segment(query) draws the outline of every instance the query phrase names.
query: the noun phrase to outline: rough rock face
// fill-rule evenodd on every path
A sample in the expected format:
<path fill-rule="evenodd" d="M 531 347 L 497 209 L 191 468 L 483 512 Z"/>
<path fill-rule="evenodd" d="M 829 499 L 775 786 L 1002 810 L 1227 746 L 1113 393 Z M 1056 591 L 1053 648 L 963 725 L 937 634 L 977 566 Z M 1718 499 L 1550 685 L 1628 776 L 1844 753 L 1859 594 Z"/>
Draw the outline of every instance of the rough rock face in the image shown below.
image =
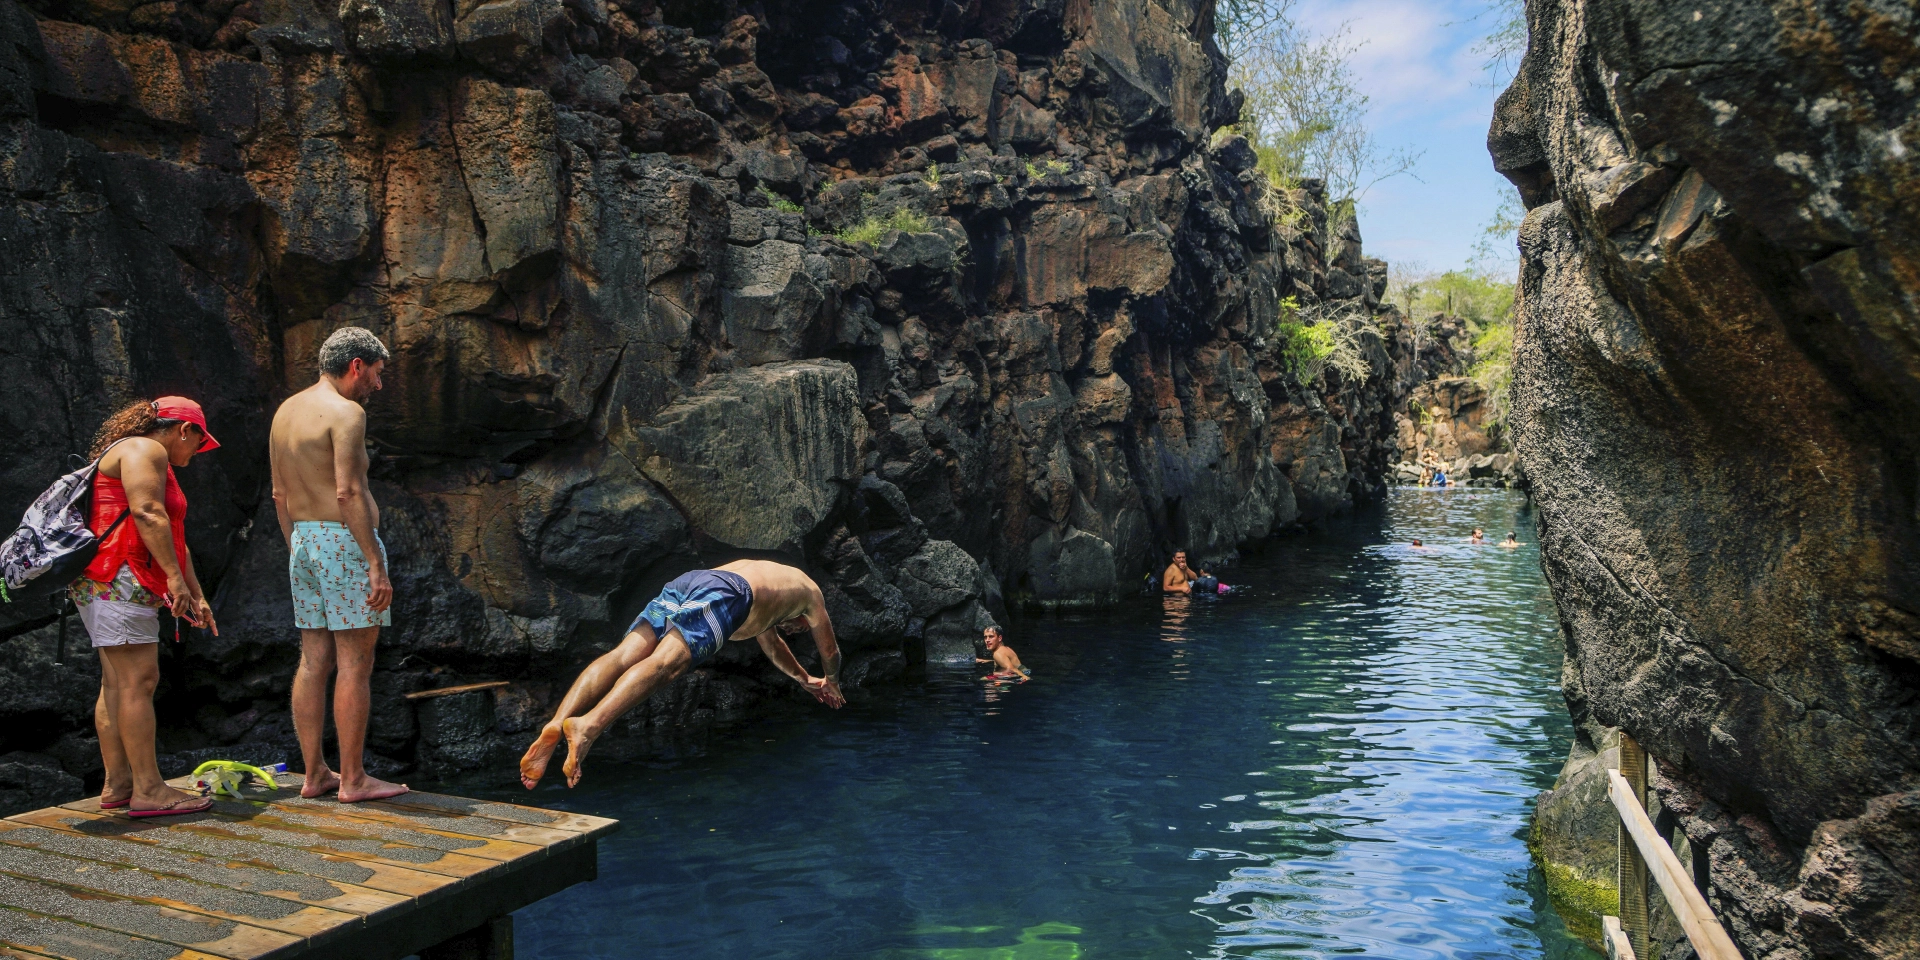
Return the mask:
<path fill-rule="evenodd" d="M 1528 3 L 1531 44 L 1515 83 L 1503 96 L 1488 140 L 1497 166 L 1519 187 L 1530 210 L 1521 233 L 1522 282 L 1515 356 L 1515 440 L 1539 501 L 1545 569 L 1561 611 L 1567 644 L 1566 696 L 1578 720 L 1626 729 L 1660 761 L 1659 799 L 1710 866 L 1713 904 L 1751 957 L 1912 957 L 1920 945 L 1920 540 L 1914 423 L 1920 410 L 1920 151 L 1920 18 L 1911 4 L 1736 0 L 1700 6 L 1633 0 Z"/>
<path fill-rule="evenodd" d="M 192 0 L 162 3 L 0 2 L 0 178 L 10 198 L 0 230 L 0 367 L 13 394 L 47 401 L 0 411 L 15 451 L 0 467 L 0 508 L 20 510 L 119 401 L 166 392 L 201 398 L 226 446 L 184 471 L 192 551 L 224 628 L 167 657 L 164 750 L 183 756 L 288 744 L 284 699 L 297 645 L 265 475 L 264 431 L 274 403 L 312 380 L 318 343 L 342 324 L 369 326 L 396 351 L 371 410 L 374 477 L 399 598 L 376 673 L 373 749 L 392 768 L 469 769 L 514 752 L 583 660 L 610 645 L 660 583 L 686 569 L 753 553 L 803 563 L 823 581 L 856 685 L 885 681 L 924 660 L 960 659 L 1005 600 L 1064 605 L 1109 602 L 1179 545 L 1205 558 L 1369 496 L 1395 457 L 1394 413 L 1425 373 L 1408 324 L 1378 306 L 1386 265 L 1364 257 L 1352 224 L 1330 232 L 1319 186 L 1270 191 L 1244 141 L 1214 134 L 1234 117 L 1206 6 L 1166 0 L 899 5 L 856 0 L 758 6 L 642 0 Z M 671 747 L 789 691 L 750 653 L 733 649 L 630 717 L 609 751 Z M 1285 297 L 1351 317 L 1374 373 L 1301 385 L 1280 365 L 1274 329 Z M 78 682 L 0 699 L 0 748 L 52 757 L 79 776 L 91 687 Z M 6 611 L 8 630 L 22 679 L 47 668 L 52 629 L 36 611 Z M 513 686 L 409 704 L 398 694 L 496 678 Z"/>

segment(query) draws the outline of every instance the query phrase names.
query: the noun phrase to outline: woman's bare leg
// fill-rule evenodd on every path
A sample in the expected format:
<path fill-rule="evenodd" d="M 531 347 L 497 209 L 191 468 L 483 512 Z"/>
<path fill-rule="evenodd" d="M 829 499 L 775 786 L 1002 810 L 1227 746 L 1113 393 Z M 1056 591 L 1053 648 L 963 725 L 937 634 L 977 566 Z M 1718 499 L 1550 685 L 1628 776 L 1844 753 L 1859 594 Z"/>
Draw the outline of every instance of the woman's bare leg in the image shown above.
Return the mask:
<path fill-rule="evenodd" d="M 657 646 L 657 639 L 650 625 L 641 620 L 616 648 L 593 661 L 576 679 L 561 702 L 552 718 L 529 747 L 520 764 L 521 782 L 526 789 L 533 789 L 543 776 L 552 754 L 563 737 L 565 720 L 584 713 L 605 696 L 630 669 L 648 658 Z"/>
<path fill-rule="evenodd" d="M 671 628 L 651 655 L 624 673 L 594 708 L 581 717 L 562 719 L 562 729 L 568 743 L 569 755 L 563 766 L 569 787 L 576 786 L 582 775 L 582 764 L 592 744 L 614 721 L 640 703 L 655 690 L 683 674 L 691 663 L 691 653 L 677 630 Z"/>
<path fill-rule="evenodd" d="M 160 809 L 192 797 L 165 784 L 158 769 L 155 742 L 156 723 L 152 700 L 159 678 L 158 641 L 100 648 L 103 658 L 112 662 L 116 681 L 114 694 L 109 701 L 110 722 L 119 734 L 120 745 L 131 773 L 133 810 Z"/>
<path fill-rule="evenodd" d="M 114 666 L 105 654 L 105 648 L 98 649 L 101 668 L 101 685 L 95 708 L 96 731 L 105 771 L 104 781 L 100 798 L 102 802 L 119 802 L 127 799 L 132 794 L 132 775 L 118 729 L 112 722 L 113 703 L 117 688 Z"/>

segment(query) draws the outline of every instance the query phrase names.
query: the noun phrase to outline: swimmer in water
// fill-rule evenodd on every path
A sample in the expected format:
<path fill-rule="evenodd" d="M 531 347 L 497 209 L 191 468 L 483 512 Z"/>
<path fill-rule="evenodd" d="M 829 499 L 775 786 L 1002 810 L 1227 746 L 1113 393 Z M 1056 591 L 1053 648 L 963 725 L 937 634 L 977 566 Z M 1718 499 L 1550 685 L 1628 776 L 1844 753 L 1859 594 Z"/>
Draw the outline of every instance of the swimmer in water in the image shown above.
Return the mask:
<path fill-rule="evenodd" d="M 1473 529 L 1470 539 L 1470 544 L 1481 545 L 1485 543 L 1484 529 L 1477 527 Z"/>
<path fill-rule="evenodd" d="M 1416 549 L 1424 549 L 1424 543 L 1419 539 L 1413 539 L 1411 543 L 1411 548 Z"/>
<path fill-rule="evenodd" d="M 1521 545 L 1517 540 L 1513 531 L 1509 531 L 1505 539 L 1498 545 L 1504 548 L 1511 549 L 1516 548 Z"/>
<path fill-rule="evenodd" d="M 1012 680 L 1022 683 L 1031 678 L 1031 671 L 1024 666 L 1016 652 L 1005 643 L 1002 629 L 996 625 L 984 628 L 983 639 L 992 659 L 975 659 L 979 663 L 994 663 L 997 670 L 984 679 L 990 680 Z"/>

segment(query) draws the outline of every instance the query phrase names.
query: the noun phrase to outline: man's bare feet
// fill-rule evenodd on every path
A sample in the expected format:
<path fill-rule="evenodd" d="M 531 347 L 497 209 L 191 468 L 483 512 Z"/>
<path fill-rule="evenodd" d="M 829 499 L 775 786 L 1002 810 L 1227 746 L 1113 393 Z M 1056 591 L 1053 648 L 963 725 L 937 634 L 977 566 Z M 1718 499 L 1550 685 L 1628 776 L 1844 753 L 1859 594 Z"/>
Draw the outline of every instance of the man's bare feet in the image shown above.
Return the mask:
<path fill-rule="evenodd" d="M 340 777 L 331 771 L 323 769 L 318 776 L 310 774 L 306 775 L 300 793 L 303 798 L 312 799 L 317 798 L 335 790 L 340 787 L 341 783 Z"/>
<path fill-rule="evenodd" d="M 562 728 L 568 744 L 569 754 L 563 765 L 563 772 L 566 776 L 569 788 L 575 787 L 583 775 L 582 764 L 597 735 L 588 731 L 585 723 L 578 718 L 568 718 L 563 723 Z"/>
<path fill-rule="evenodd" d="M 520 763 L 520 781 L 527 790 L 533 790 L 543 777 L 551 757 L 561 740 L 563 733 L 561 725 L 549 724 L 541 730 L 540 734 L 527 750 Z"/>
<path fill-rule="evenodd" d="M 409 792 L 409 786 L 402 784 L 393 784 L 370 777 L 363 777 L 360 781 L 350 784 L 341 782 L 338 798 L 342 803 L 352 803 L 390 798 Z"/>

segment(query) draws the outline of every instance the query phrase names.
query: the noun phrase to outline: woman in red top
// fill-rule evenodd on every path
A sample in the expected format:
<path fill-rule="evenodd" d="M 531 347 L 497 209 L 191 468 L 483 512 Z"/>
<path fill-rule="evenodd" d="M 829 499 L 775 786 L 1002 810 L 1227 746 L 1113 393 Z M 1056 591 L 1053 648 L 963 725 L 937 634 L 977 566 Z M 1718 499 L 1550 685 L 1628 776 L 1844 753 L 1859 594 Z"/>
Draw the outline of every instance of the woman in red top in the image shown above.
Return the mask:
<path fill-rule="evenodd" d="M 106 535 L 93 562 L 69 590 L 102 664 L 102 686 L 96 705 L 96 723 L 106 774 L 100 805 L 103 809 L 129 807 L 129 816 L 148 817 L 197 812 L 211 807 L 211 799 L 179 791 L 164 784 L 157 766 L 153 696 L 158 680 L 159 608 L 164 605 L 191 624 L 217 631 L 185 544 L 184 521 L 187 505 L 172 469 L 219 445 L 208 432 L 204 413 L 196 402 L 176 396 L 137 402 L 118 411 L 102 425 L 89 454 L 100 462 L 95 478 L 90 529 Z"/>

